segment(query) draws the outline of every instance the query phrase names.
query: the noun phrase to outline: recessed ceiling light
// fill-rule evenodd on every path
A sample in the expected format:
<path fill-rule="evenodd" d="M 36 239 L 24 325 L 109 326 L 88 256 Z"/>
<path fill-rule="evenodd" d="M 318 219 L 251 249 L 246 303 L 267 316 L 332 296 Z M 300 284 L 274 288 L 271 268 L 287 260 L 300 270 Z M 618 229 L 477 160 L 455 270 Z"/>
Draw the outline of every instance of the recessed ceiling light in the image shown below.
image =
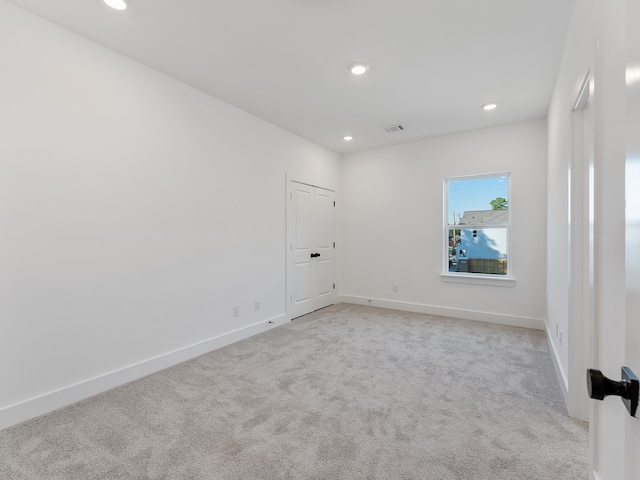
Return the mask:
<path fill-rule="evenodd" d="M 127 6 L 124 0 L 103 0 L 105 4 L 106 4 L 110 7 L 117 10 L 124 10 L 128 7 Z"/>
<path fill-rule="evenodd" d="M 343 139 L 346 141 L 350 141 L 354 138 L 351 136 L 345 136 Z"/>
<path fill-rule="evenodd" d="M 488 111 L 493 110 L 497 108 L 498 104 L 494 102 L 490 102 L 492 103 L 489 103 L 482 105 L 482 109 L 486 111 Z"/>
<path fill-rule="evenodd" d="M 357 75 L 361 75 L 367 72 L 368 68 L 369 68 L 368 64 L 360 62 L 356 62 L 358 63 L 354 63 L 349 66 L 349 70 L 352 74 Z"/>

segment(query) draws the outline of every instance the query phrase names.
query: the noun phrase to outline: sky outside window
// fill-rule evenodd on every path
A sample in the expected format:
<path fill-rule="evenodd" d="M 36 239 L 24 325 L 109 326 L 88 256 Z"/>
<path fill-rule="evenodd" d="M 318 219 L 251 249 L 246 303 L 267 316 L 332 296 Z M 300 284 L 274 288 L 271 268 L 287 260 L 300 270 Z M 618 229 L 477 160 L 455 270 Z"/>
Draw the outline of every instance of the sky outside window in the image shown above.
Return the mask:
<path fill-rule="evenodd" d="M 459 216 L 463 215 L 465 211 L 492 210 L 490 202 L 499 197 L 505 198 L 508 202 L 508 176 L 499 176 L 495 177 L 465 180 L 454 180 L 448 182 L 448 223 L 453 225 L 453 213 L 455 212 L 457 223 Z"/>

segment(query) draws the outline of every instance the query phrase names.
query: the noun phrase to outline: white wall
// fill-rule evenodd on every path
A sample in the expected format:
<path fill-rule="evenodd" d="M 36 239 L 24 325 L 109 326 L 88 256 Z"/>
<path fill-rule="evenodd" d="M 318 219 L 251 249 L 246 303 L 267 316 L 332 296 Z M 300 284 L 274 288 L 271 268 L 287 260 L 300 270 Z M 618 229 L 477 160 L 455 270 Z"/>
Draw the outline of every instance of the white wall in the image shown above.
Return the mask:
<path fill-rule="evenodd" d="M 550 333 L 557 360 L 564 372 L 568 392 L 570 413 L 590 411 L 591 450 L 592 468 L 603 479 L 632 478 L 624 475 L 625 427 L 624 422 L 629 418 L 623 406 L 617 401 L 592 402 L 585 397 L 585 366 L 601 369 L 604 374 L 616 379 L 621 365 L 626 364 L 624 323 L 625 313 L 625 43 L 626 2 L 605 0 L 577 0 L 566 42 L 564 53 L 548 115 L 549 131 L 549 150 L 548 275 L 549 324 L 551 331 L 556 321 L 567 330 L 568 341 L 562 344 Z M 594 153 L 592 161 L 595 205 L 593 227 L 594 248 L 593 315 L 593 326 L 589 324 L 588 317 L 575 313 L 574 304 L 566 298 L 568 290 L 579 280 L 574 268 L 569 269 L 568 235 L 576 233 L 567 218 L 567 200 L 571 195 L 568 188 L 568 170 L 575 155 L 573 133 L 576 118 L 570 111 L 581 80 L 589 68 L 594 77 L 594 94 L 590 107 L 594 128 Z M 551 245 L 558 245 L 558 250 L 551 254 Z M 583 201 L 572 208 L 585 208 Z"/>
<path fill-rule="evenodd" d="M 569 339 L 571 334 L 569 326 L 569 272 L 571 253 L 569 249 L 569 171 L 574 153 L 574 123 L 580 120 L 571 111 L 583 80 L 589 70 L 593 75 L 596 44 L 594 11 L 590 1 L 578 1 L 576 6 L 568 33 L 565 48 L 548 114 L 548 173 L 547 286 L 549 338 L 555 351 L 556 361 L 560 368 L 564 389 L 568 390 L 569 370 Z M 564 332 L 565 341 L 561 343 L 555 327 L 557 322 L 559 331 Z M 574 203 L 573 208 L 577 210 L 585 206 Z"/>
<path fill-rule="evenodd" d="M 545 317 L 546 200 L 546 120 L 537 120 L 446 136 L 343 156 L 341 184 L 343 195 L 343 260 L 341 293 L 343 300 L 364 303 L 371 299 L 371 304 L 453 315 L 465 318 L 494 321 L 542 328 Z M 512 195 L 511 265 L 516 282 L 514 287 L 506 287 L 447 283 L 441 280 L 443 247 L 443 181 L 444 177 L 502 172 L 511 171 Z M 398 285 L 398 293 L 393 293 L 393 283 Z"/>
<path fill-rule="evenodd" d="M 3 136 L 0 145 L 0 428 L 177 361 L 199 350 L 162 357 L 200 342 L 200 353 L 221 343 L 207 342 L 243 328 L 253 334 L 270 319 L 285 321 L 285 173 L 337 186 L 340 156 L 51 24 L 0 0 L 0 130 Z M 241 317 L 232 319 L 232 305 L 240 305 Z M 151 367 L 131 367 L 155 358 Z M 261 311 L 253 311 L 253 300 L 261 300 Z M 244 335 L 237 332 L 226 337 L 230 340 Z M 129 368 L 129 374 L 108 375 Z"/>

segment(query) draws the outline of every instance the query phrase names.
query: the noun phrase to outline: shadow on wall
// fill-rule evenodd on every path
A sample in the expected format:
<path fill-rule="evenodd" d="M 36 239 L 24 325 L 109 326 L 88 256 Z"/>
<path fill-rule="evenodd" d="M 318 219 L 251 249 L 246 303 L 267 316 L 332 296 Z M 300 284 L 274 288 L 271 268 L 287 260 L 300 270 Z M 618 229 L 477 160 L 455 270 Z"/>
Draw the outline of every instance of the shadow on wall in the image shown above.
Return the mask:
<path fill-rule="evenodd" d="M 461 241 L 458 250 L 458 258 L 475 258 L 498 259 L 503 259 L 507 258 L 506 249 L 506 230 L 502 229 L 492 229 L 480 230 L 462 230 L 461 235 Z M 464 255 L 459 254 L 464 251 Z"/>

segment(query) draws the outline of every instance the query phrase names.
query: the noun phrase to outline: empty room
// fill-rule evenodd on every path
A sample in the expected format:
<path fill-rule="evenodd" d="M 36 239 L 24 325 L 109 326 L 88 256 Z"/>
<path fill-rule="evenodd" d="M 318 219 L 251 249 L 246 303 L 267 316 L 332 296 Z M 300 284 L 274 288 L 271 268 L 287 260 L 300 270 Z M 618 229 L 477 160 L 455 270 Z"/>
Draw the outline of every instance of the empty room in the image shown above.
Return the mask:
<path fill-rule="evenodd" d="M 640 422 L 637 417 L 640 359 L 640 35 L 633 20 L 640 17 L 640 0 L 246 0 L 0 0 L 0 479 L 209 479 L 634 480 L 640 477 Z"/>

